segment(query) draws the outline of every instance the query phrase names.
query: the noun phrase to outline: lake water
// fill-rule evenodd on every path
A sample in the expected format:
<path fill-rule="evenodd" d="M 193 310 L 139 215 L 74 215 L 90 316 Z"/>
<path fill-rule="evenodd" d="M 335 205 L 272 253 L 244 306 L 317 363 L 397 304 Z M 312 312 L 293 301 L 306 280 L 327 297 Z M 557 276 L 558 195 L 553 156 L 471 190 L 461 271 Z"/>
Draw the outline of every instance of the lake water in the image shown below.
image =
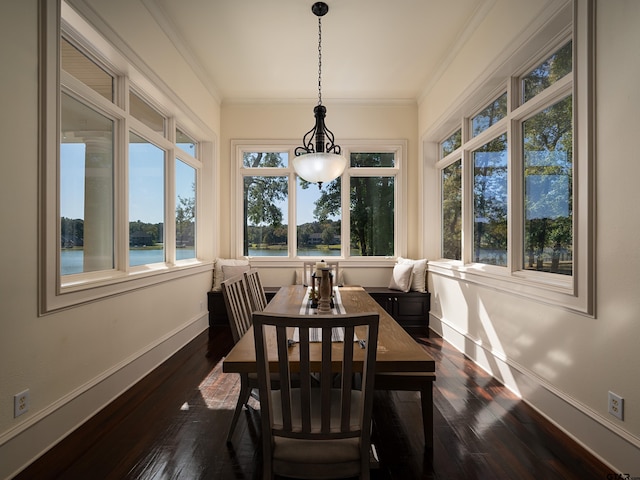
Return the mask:
<path fill-rule="evenodd" d="M 64 275 L 82 273 L 83 269 L 83 250 L 65 250 L 61 250 L 61 274 Z M 164 251 L 160 249 L 156 250 L 130 250 L 130 265 L 133 266 L 163 262 L 164 260 Z M 298 255 L 302 257 L 327 257 L 340 256 L 340 250 L 310 249 L 298 249 Z M 288 256 L 288 250 L 249 249 L 249 256 Z M 176 256 L 178 260 L 194 258 L 194 248 L 184 248 L 176 249 Z"/>
<path fill-rule="evenodd" d="M 61 274 L 65 275 L 78 273 L 82 273 L 83 269 L 83 250 L 61 250 Z M 161 248 L 157 250 L 130 250 L 130 265 L 133 266 L 163 262 L 164 260 L 164 252 Z M 176 249 L 176 256 L 177 260 L 189 259 L 195 257 L 194 248 L 184 248 Z"/>
<path fill-rule="evenodd" d="M 338 250 L 313 249 L 297 249 L 297 255 L 303 257 L 301 256 L 325 257 L 340 256 L 342 251 Z M 249 256 L 267 256 L 271 257 L 276 256 L 288 256 L 288 250 L 279 250 L 259 249 L 249 248 Z"/>

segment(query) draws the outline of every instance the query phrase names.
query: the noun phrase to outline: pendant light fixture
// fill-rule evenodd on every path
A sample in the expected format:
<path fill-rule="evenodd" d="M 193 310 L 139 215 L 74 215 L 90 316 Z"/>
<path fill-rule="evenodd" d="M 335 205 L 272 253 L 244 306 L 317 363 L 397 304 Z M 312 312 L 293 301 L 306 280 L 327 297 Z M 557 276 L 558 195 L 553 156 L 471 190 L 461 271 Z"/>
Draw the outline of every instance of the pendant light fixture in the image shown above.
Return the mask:
<path fill-rule="evenodd" d="M 334 144 L 334 135 L 325 125 L 326 108 L 322 104 L 321 80 L 322 66 L 322 52 L 321 43 L 322 39 L 321 18 L 327 13 L 329 8 L 325 2 L 315 2 L 312 7 L 312 11 L 318 18 L 318 103 L 314 109 L 315 126 L 303 136 L 303 145 L 295 148 L 295 156 L 292 161 L 293 167 L 297 175 L 311 183 L 317 183 L 320 189 L 323 182 L 329 182 L 340 176 L 345 169 L 347 161 L 345 157 L 341 155 L 341 146 Z"/>

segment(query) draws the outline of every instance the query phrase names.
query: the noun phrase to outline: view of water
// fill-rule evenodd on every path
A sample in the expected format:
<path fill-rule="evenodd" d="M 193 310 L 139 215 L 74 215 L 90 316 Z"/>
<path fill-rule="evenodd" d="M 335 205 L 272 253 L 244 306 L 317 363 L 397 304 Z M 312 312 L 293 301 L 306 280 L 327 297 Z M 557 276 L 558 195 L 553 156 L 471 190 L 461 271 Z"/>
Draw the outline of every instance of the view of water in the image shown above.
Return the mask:
<path fill-rule="evenodd" d="M 64 275 L 82 273 L 83 269 L 83 250 L 63 249 L 61 252 L 61 274 Z M 164 251 L 160 249 L 156 250 L 130 250 L 130 265 L 134 266 L 161 262 L 164 261 Z M 325 257 L 340 256 L 340 250 L 335 250 L 315 249 L 311 248 L 309 249 L 298 249 L 298 255 L 302 257 Z M 249 248 L 249 256 L 288 256 L 288 251 L 284 250 L 254 249 Z M 178 260 L 194 258 L 194 248 L 181 248 L 176 250 L 176 255 Z"/>
<path fill-rule="evenodd" d="M 297 252 L 298 256 L 328 257 L 336 256 L 340 256 L 341 254 L 340 250 L 334 250 L 318 249 L 310 248 L 308 249 L 298 249 Z M 249 248 L 249 256 L 288 256 L 288 250 L 279 250 L 263 249 Z"/>
<path fill-rule="evenodd" d="M 82 273 L 83 269 L 83 250 L 65 250 L 61 250 L 61 274 L 65 275 L 78 273 Z M 164 250 L 159 249 L 157 250 L 130 250 L 130 265 L 134 266 L 162 262 L 164 261 Z M 193 258 L 195 255 L 193 246 L 192 248 L 184 248 L 176 249 L 176 256 L 177 260 Z"/>

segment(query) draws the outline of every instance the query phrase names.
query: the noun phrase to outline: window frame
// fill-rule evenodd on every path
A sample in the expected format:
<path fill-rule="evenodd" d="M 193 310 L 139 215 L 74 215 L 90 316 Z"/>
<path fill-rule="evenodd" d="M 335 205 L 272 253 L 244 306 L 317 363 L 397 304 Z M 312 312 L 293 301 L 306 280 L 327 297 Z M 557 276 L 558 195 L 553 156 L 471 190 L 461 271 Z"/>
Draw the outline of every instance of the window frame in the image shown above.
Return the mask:
<path fill-rule="evenodd" d="M 438 231 L 441 237 L 442 195 L 441 178 L 443 169 L 462 158 L 463 172 L 462 188 L 463 200 L 462 261 L 439 258 L 429 261 L 429 270 L 434 273 L 524 297 L 591 317 L 595 316 L 595 249 L 594 120 L 594 21 L 593 2 L 584 2 L 572 2 L 547 21 L 545 27 L 539 30 L 541 37 L 532 37 L 520 47 L 511 60 L 510 67 L 501 65 L 487 71 L 500 72 L 501 78 L 488 76 L 470 96 L 472 98 L 492 84 L 491 94 L 482 96 L 482 101 L 475 103 L 468 98 L 461 101 L 447 121 L 423 136 L 423 151 L 426 164 L 425 172 L 434 172 L 437 178 Z M 524 121 L 569 95 L 573 103 L 573 253 L 574 268 L 571 276 L 522 269 L 524 258 L 523 233 L 524 219 L 522 139 L 521 128 Z M 489 138 L 493 138 L 506 131 L 508 142 L 508 260 L 506 268 L 471 262 L 471 243 L 468 232 L 472 232 L 473 192 L 473 177 L 471 152 Z M 573 71 L 524 103 L 518 98 L 520 78 L 564 45 L 570 39 L 573 43 Z M 471 138 L 470 119 L 496 96 L 496 84 L 507 91 L 507 117 L 475 137 Z M 462 125 L 462 146 L 443 158 L 439 158 L 441 141 L 447 140 Z M 521 59 L 520 66 L 514 68 L 513 58 Z M 441 254 L 442 242 L 439 237 L 437 252 Z M 475 105 L 470 108 L 464 104 Z"/>
<path fill-rule="evenodd" d="M 134 65 L 75 10 L 61 0 L 52 2 L 41 0 L 39 4 L 39 103 L 39 157 L 38 242 L 39 295 L 38 314 L 42 315 L 173 279 L 209 271 L 213 262 L 198 251 L 197 258 L 175 261 L 175 159 L 179 159 L 196 169 L 196 236 L 201 236 L 198 211 L 202 195 L 202 173 L 206 163 L 212 161 L 213 142 L 204 140 L 215 135 L 200 120 L 192 116 L 170 93 L 155 86 L 154 79 L 135 69 Z M 60 121 L 60 96 L 63 91 L 99 112 L 115 120 L 114 141 L 114 225 L 113 229 L 114 253 L 114 269 L 63 275 L 60 270 L 60 218 L 59 183 L 60 153 L 59 143 Z M 128 256 L 129 241 L 128 228 L 128 138 L 130 130 L 165 150 L 165 215 L 163 220 L 165 233 L 165 261 L 161 263 L 129 267 Z M 60 40 L 62 36 L 114 78 L 114 96 L 111 102 L 63 70 L 60 61 Z M 130 87 L 166 116 L 165 136 L 161 136 L 128 114 L 128 94 Z M 175 145 L 175 126 L 198 141 L 199 158 L 194 158 Z M 116 73 L 127 70 L 127 76 Z M 144 95 L 144 91 L 151 91 L 153 95 Z M 197 243 L 204 244 L 202 237 Z"/>
<path fill-rule="evenodd" d="M 406 254 L 406 177 L 403 173 L 407 148 L 407 140 L 354 140 L 341 142 L 342 153 L 347 159 L 347 166 L 342 176 L 341 200 L 343 205 L 341 220 L 341 255 L 330 258 L 346 263 L 379 266 L 386 266 L 394 262 L 397 257 Z M 243 253 L 243 179 L 244 175 L 255 176 L 261 173 L 267 176 L 287 176 L 289 182 L 288 209 L 288 256 L 247 256 L 254 265 L 287 266 L 306 260 L 311 261 L 320 259 L 320 256 L 300 256 L 294 253 L 297 249 L 296 200 L 296 185 L 297 179 L 291 160 L 295 155 L 294 150 L 300 141 L 294 140 L 232 140 L 231 151 L 233 156 L 232 181 L 232 198 L 235 198 L 232 219 L 232 253 L 235 258 L 245 257 Z M 391 176 L 395 177 L 394 206 L 394 256 L 351 256 L 349 234 L 350 210 L 343 207 L 350 204 L 349 188 L 343 188 L 349 185 L 351 177 Z M 287 152 L 289 156 L 288 168 L 262 168 L 248 169 L 243 166 L 243 155 L 247 152 Z M 394 153 L 395 167 L 350 167 L 350 153 Z"/>

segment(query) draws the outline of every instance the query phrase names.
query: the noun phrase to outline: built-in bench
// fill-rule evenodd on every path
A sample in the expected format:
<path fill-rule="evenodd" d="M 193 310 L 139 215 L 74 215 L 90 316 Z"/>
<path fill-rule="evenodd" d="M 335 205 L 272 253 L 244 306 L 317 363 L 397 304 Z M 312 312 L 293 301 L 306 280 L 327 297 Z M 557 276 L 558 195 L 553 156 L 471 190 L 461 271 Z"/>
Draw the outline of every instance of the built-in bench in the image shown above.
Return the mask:
<path fill-rule="evenodd" d="M 364 287 L 367 292 L 402 326 L 407 330 L 415 330 L 428 334 L 430 302 L 430 292 L 403 292 L 382 287 Z M 209 327 L 228 325 L 228 319 L 222 291 L 209 291 L 208 295 Z M 271 300 L 280 287 L 264 287 L 267 300 Z"/>
<path fill-rule="evenodd" d="M 413 291 L 403 292 L 383 287 L 363 287 L 378 304 L 382 306 L 405 330 L 415 330 L 428 334 L 430 303 L 430 293 Z"/>

